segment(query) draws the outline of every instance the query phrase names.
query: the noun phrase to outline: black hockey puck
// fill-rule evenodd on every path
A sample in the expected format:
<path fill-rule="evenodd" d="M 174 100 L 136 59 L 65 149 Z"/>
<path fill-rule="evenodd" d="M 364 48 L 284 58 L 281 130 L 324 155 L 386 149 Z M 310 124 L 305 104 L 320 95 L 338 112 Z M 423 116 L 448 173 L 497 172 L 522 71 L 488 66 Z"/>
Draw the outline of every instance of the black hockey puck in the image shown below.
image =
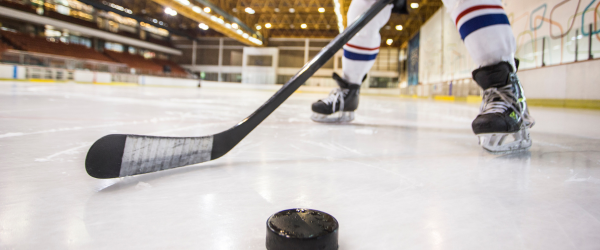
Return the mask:
<path fill-rule="evenodd" d="M 266 249 L 271 250 L 338 250 L 338 231 L 339 225 L 336 219 L 332 216 L 324 212 L 316 210 L 315 209 L 294 209 L 284 210 L 274 214 L 267 221 L 267 226 Z"/>

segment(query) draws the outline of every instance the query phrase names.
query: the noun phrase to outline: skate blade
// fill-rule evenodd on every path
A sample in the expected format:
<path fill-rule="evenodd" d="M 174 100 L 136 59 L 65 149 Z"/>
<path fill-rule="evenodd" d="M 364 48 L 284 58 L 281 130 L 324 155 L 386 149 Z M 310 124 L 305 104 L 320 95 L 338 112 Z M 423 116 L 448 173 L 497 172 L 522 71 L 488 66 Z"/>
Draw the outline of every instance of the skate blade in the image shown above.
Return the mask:
<path fill-rule="evenodd" d="M 316 122 L 327 123 L 345 123 L 350 122 L 354 120 L 355 116 L 353 111 L 345 111 L 343 112 L 338 112 L 328 115 L 321 114 L 313 112 L 311 119 Z"/>
<path fill-rule="evenodd" d="M 513 133 L 497 133 L 479 134 L 479 144 L 485 149 L 491 152 L 503 152 L 521 150 L 530 148 L 532 145 L 532 141 L 529 132 L 529 128 L 524 126 L 521 130 Z"/>

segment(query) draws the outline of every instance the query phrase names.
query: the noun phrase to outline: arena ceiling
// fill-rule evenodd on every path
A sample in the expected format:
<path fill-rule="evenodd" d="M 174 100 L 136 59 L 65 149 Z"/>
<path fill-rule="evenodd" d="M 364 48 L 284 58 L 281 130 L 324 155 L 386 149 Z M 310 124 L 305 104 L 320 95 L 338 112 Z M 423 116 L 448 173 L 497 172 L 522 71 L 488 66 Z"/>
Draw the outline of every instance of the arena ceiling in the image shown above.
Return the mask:
<path fill-rule="evenodd" d="M 264 38 L 276 37 L 297 38 L 332 38 L 339 34 L 338 18 L 336 14 L 334 1 L 339 2 L 344 26 L 346 26 L 346 13 L 352 0 L 204 0 L 200 1 L 190 0 L 190 2 L 203 7 L 199 2 L 208 1 L 228 14 L 236 18 L 259 33 Z M 388 23 L 381 30 L 383 46 L 389 38 L 393 41 L 392 46 L 399 46 L 415 34 L 424 23 L 428 19 L 442 6 L 441 0 L 408 0 L 409 4 L 418 3 L 418 8 L 409 8 L 409 15 L 393 14 Z M 218 32 L 213 29 L 203 30 L 198 27 L 198 22 L 181 15 L 172 16 L 164 12 L 167 7 L 152 0 L 104 0 L 131 9 L 135 15 L 147 18 L 148 20 L 155 19 L 162 21 L 165 26 L 182 31 L 194 37 L 217 36 L 232 36 L 223 32 Z M 402 30 L 396 30 L 398 25 L 402 25 Z"/>

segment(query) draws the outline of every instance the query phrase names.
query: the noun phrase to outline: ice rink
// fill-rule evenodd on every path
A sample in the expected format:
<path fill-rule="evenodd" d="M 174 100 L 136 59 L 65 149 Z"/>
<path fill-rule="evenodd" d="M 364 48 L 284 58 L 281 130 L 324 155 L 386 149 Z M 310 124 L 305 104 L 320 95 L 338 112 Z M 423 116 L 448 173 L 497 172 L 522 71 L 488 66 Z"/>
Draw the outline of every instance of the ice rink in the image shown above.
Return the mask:
<path fill-rule="evenodd" d="M 211 87 L 197 89 L 16 82 L 0 81 L 0 249 L 265 249 L 266 219 L 279 210 L 301 207 L 325 211 L 336 217 L 340 224 L 340 250 L 433 249 L 600 249 L 600 111 L 531 107 L 531 113 L 538 123 L 532 130 L 533 147 L 528 151 L 505 154 L 490 154 L 479 147 L 469 125 L 478 112 L 479 105 L 392 97 L 363 95 L 355 123 L 344 125 L 317 124 L 310 120 L 310 103 L 327 95 L 322 93 L 297 92 L 227 155 L 215 161 L 156 173 L 118 179 L 100 180 L 87 176 L 84 165 L 86 153 L 93 142 L 106 134 L 121 133 L 178 136 L 197 136 L 213 134 L 228 129 L 250 114 L 270 97 L 275 91 Z"/>

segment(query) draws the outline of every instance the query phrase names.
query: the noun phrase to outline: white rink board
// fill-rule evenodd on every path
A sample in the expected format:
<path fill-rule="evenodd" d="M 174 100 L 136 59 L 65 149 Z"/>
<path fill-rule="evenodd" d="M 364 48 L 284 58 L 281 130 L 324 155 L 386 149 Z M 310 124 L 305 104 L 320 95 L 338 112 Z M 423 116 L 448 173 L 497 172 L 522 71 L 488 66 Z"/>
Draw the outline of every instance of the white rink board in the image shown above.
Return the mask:
<path fill-rule="evenodd" d="M 521 71 L 518 74 L 523 85 L 524 90 L 528 98 L 533 99 L 564 99 L 587 100 L 600 100 L 600 60 L 592 60 L 583 62 L 560 65 Z"/>
<path fill-rule="evenodd" d="M 23 67 L 16 65 L 4 64 L 0 64 L 0 79 L 25 79 L 25 71 Z"/>
<path fill-rule="evenodd" d="M 111 83 L 112 81 L 112 75 L 111 73 L 101 72 L 87 71 L 79 70 L 75 70 L 73 74 L 73 79 L 75 82 L 94 83 Z"/>
<path fill-rule="evenodd" d="M 176 78 L 162 77 L 142 75 L 138 77 L 138 84 L 146 86 L 164 86 L 187 87 L 198 87 L 199 81 L 198 79 L 188 79 Z"/>

